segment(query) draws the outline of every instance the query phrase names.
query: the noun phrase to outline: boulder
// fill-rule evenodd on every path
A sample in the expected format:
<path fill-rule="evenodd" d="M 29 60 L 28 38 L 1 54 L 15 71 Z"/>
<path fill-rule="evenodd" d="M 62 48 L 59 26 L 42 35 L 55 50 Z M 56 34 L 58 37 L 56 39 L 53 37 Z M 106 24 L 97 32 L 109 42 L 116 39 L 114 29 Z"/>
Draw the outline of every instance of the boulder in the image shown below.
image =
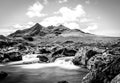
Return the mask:
<path fill-rule="evenodd" d="M 87 63 L 87 68 L 92 71 L 93 71 L 99 68 L 99 69 L 103 69 L 114 60 L 117 58 L 115 55 L 107 54 L 108 53 L 104 53 L 102 54 L 98 54 L 90 58 Z"/>
<path fill-rule="evenodd" d="M 4 54 L 4 58 L 7 58 L 11 61 L 18 61 L 22 60 L 22 55 L 18 52 L 8 52 Z"/>
<path fill-rule="evenodd" d="M 42 55 L 38 55 L 37 58 L 39 58 L 40 62 L 48 62 L 49 60 L 46 56 Z"/>
<path fill-rule="evenodd" d="M 94 50 L 91 50 L 91 48 L 83 47 L 82 48 L 81 47 L 75 55 L 75 59 L 74 57 L 73 62 L 76 66 L 76 63 L 78 65 L 82 65 L 87 66 L 87 62 L 91 57 L 96 55 L 97 53 L 98 55 L 98 52 Z"/>
<path fill-rule="evenodd" d="M 7 58 L 6 57 L 3 61 L 2 59 L 2 63 L 5 63 L 11 61 Z"/>
<path fill-rule="evenodd" d="M 8 75 L 6 72 L 2 71 L 0 73 L 0 80 L 1 80 L 7 77 Z"/>
<path fill-rule="evenodd" d="M 50 51 L 43 48 L 43 49 L 38 50 L 40 51 L 40 54 L 47 54 L 52 53 Z"/>
<path fill-rule="evenodd" d="M 54 57 L 58 55 L 71 56 L 75 56 L 76 52 L 75 50 L 65 48 L 61 48 L 63 49 L 60 49 L 56 51 L 52 54 L 52 57 Z"/>
<path fill-rule="evenodd" d="M 89 79 L 90 78 L 86 79 L 86 78 L 81 82 L 84 83 L 110 83 L 113 78 L 120 73 L 120 57 L 118 57 L 111 62 L 112 63 L 107 64 L 107 66 L 105 68 L 101 69 L 98 68 L 97 70 L 93 71 L 92 70 L 90 75 L 89 73 L 89 76 L 86 77 L 92 77 Z M 84 80 L 89 80 L 87 82 Z"/>

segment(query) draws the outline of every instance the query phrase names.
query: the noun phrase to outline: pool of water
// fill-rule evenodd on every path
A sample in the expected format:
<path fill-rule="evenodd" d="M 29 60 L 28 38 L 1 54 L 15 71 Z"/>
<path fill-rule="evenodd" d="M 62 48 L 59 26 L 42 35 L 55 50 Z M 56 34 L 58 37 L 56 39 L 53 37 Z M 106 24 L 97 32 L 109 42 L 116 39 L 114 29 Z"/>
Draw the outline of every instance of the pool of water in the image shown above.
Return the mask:
<path fill-rule="evenodd" d="M 4 71 L 8 73 L 8 77 L 7 77 L 4 79 L 0 81 L 0 83 L 57 83 L 58 81 L 65 80 L 69 82 L 70 83 L 81 83 L 82 78 L 89 72 L 84 69 L 79 68 L 77 67 L 71 66 L 71 68 L 68 67 L 70 66 L 64 65 L 60 65 L 58 66 L 52 63 L 53 64 L 45 63 L 46 64 L 36 63 L 38 64 L 34 64 L 20 65 L 12 65 L 0 66 L 0 70 Z"/>

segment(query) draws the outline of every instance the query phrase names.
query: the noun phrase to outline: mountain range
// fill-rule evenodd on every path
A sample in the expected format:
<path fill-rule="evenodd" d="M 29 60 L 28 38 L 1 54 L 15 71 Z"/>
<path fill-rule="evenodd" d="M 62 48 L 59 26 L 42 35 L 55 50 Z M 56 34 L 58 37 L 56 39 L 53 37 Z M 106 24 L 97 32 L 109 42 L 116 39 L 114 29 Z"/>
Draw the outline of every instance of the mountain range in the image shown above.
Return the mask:
<path fill-rule="evenodd" d="M 88 43 L 86 44 L 91 43 L 96 43 L 101 42 L 101 43 L 105 42 L 106 43 L 119 41 L 117 40 L 120 39 L 119 37 L 113 37 L 99 36 L 94 34 L 83 32 L 82 30 L 76 29 L 70 29 L 66 27 L 63 25 L 55 26 L 51 26 L 45 27 L 41 25 L 38 23 L 35 24 L 35 25 L 29 28 L 21 30 L 18 30 L 13 33 L 12 33 L 7 36 L 0 35 L 0 40 L 10 40 L 25 41 L 36 44 L 41 43 L 46 43 L 61 42 L 72 41 L 77 42 Z"/>
<path fill-rule="evenodd" d="M 52 26 L 44 27 L 38 23 L 36 23 L 33 27 L 26 29 L 22 30 L 18 30 L 15 32 L 7 36 L 10 37 L 15 37 L 30 36 L 49 36 L 47 35 L 61 36 L 65 37 L 72 36 L 82 37 L 89 36 L 87 37 L 91 36 L 95 36 L 95 35 L 88 33 L 86 33 L 78 29 L 70 29 L 66 27 L 63 25 L 56 26 Z"/>

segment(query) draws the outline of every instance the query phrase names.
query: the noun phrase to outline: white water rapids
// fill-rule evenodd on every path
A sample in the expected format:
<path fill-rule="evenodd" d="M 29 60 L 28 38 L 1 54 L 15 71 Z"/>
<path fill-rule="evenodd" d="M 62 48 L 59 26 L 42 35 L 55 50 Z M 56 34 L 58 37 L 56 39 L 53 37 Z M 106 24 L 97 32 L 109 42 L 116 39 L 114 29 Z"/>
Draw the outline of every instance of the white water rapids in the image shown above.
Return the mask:
<path fill-rule="evenodd" d="M 18 66 L 22 68 L 26 68 L 26 69 L 38 69 L 38 68 L 46 68 L 46 67 L 59 67 L 59 68 L 63 68 L 63 69 L 79 69 L 81 67 L 76 66 L 72 62 L 73 57 L 62 57 L 62 58 L 58 58 L 55 60 L 55 62 L 52 62 L 52 63 L 34 63 L 34 64 L 22 64 L 22 63 L 33 62 L 33 61 L 38 61 L 39 59 L 36 58 L 30 59 L 24 61 L 14 62 L 8 64 L 20 64 L 21 63 L 22 65 L 15 65 L 15 66 Z M 13 66 L 14 66 L 14 65 Z"/>

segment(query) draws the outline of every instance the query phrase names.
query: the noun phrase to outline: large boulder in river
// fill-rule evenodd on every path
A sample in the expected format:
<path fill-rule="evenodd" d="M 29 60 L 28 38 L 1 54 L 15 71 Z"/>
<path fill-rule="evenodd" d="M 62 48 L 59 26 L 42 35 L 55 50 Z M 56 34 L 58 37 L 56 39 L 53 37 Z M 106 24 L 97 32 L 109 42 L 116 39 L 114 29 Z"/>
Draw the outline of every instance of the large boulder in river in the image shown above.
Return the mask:
<path fill-rule="evenodd" d="M 38 55 L 37 58 L 39 58 L 40 62 L 49 62 L 49 60 L 46 56 L 42 55 Z"/>
<path fill-rule="evenodd" d="M 8 75 L 6 72 L 2 71 L 0 73 L 0 80 L 1 80 L 7 77 Z"/>
<path fill-rule="evenodd" d="M 87 65 L 87 61 L 93 56 L 96 56 L 94 55 L 98 54 L 98 52 L 94 50 L 91 50 L 91 48 L 83 47 L 81 48 L 80 48 L 78 52 L 76 54 L 74 60 L 73 58 L 73 63 L 76 65 L 82 65 L 86 66 Z"/>
<path fill-rule="evenodd" d="M 102 54 L 98 54 L 90 58 L 87 63 L 87 67 L 88 69 L 93 71 L 99 68 L 100 69 L 101 68 L 102 69 L 112 62 L 114 60 L 118 57 L 115 55 L 110 54 L 105 52 L 105 53 Z"/>
<path fill-rule="evenodd" d="M 87 80 L 86 78 L 81 82 L 83 83 L 110 83 L 113 78 L 120 73 L 120 57 L 118 57 L 111 62 L 112 63 L 107 64 L 107 66 L 101 70 L 102 69 L 98 69 L 96 70 L 91 72 L 91 74 L 88 74 L 90 75 L 86 77 L 91 77 L 91 79 L 87 78 Z M 86 82 L 85 80 L 86 80 L 88 81 Z"/>

